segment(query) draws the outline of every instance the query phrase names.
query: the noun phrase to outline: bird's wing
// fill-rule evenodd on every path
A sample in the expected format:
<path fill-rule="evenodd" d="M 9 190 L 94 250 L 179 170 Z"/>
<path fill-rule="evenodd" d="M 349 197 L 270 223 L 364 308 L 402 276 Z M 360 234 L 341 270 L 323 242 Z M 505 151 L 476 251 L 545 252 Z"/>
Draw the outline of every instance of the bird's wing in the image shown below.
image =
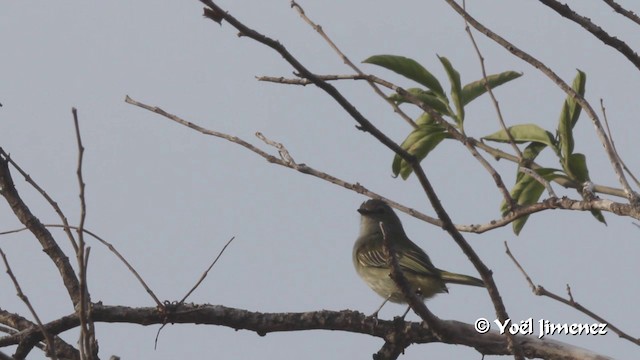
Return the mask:
<path fill-rule="evenodd" d="M 366 267 L 372 267 L 383 268 L 388 267 L 387 258 L 381 248 L 373 247 L 362 247 L 357 253 L 357 259 L 360 264 Z"/>
<path fill-rule="evenodd" d="M 410 246 L 403 250 L 401 256 L 399 256 L 399 262 L 400 266 L 403 271 L 408 271 L 423 275 L 441 277 L 440 272 L 432 263 L 427 254 L 422 249 L 411 243 L 414 246 Z"/>
<path fill-rule="evenodd" d="M 397 254 L 399 265 L 401 270 L 411 272 L 425 276 L 433 276 L 440 277 L 440 272 L 431 262 L 427 254 L 421 249 L 412 243 L 408 247 L 404 248 Z M 357 252 L 357 259 L 360 264 L 367 267 L 389 268 L 387 257 L 382 247 L 378 246 L 371 246 L 362 248 Z"/>

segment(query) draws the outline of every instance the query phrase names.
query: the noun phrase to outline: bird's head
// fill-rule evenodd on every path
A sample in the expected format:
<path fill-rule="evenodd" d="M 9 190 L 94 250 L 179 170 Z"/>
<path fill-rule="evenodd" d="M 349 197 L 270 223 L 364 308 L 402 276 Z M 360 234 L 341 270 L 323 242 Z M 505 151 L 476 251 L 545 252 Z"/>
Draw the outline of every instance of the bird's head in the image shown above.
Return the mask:
<path fill-rule="evenodd" d="M 391 207 L 384 201 L 376 199 L 371 199 L 364 202 L 357 211 L 361 214 L 361 226 L 369 232 L 376 232 L 380 231 L 380 221 L 384 224 L 386 231 L 396 232 L 397 231 L 402 231 L 402 225 L 399 219 Z"/>

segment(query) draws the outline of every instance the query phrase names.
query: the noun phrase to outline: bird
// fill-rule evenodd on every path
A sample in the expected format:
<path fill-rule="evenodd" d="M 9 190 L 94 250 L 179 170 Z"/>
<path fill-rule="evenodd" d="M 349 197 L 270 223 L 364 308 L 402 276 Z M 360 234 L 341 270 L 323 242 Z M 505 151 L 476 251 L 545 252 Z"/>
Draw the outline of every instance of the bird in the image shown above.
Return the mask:
<path fill-rule="evenodd" d="M 386 202 L 378 199 L 371 199 L 364 202 L 357 211 L 361 214 L 360 233 L 354 245 L 352 254 L 354 266 L 358 274 L 370 288 L 385 299 L 383 303 L 371 316 L 377 317 L 378 313 L 389 300 L 394 303 L 407 304 L 405 297 L 390 275 L 391 267 L 387 252 L 383 246 L 385 236 L 394 247 L 399 266 L 411 289 L 423 301 L 428 299 L 440 293 L 448 293 L 446 283 L 485 287 L 484 281 L 471 276 L 454 273 L 442 270 L 435 267 L 426 253 L 422 249 L 409 239 L 404 230 L 400 219 Z"/>

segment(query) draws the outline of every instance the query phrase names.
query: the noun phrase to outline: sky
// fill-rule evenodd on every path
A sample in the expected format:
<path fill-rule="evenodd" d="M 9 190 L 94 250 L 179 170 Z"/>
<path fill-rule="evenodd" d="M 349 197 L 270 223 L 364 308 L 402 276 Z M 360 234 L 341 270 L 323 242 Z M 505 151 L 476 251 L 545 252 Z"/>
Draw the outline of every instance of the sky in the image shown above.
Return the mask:
<path fill-rule="evenodd" d="M 76 175 L 77 151 L 71 108 L 77 107 L 85 150 L 83 173 L 86 184 L 87 228 L 111 242 L 128 259 L 161 299 L 178 300 L 184 295 L 231 237 L 235 239 L 190 301 L 264 312 L 288 312 L 349 309 L 371 314 L 382 300 L 355 275 L 350 254 L 359 229 L 358 208 L 365 196 L 270 163 L 236 144 L 201 134 L 124 102 L 125 96 L 158 107 L 203 127 L 237 136 L 277 156 L 277 152 L 255 137 L 256 131 L 285 145 L 295 160 L 435 216 L 414 175 L 405 181 L 391 176 L 392 153 L 370 135 L 355 129 L 355 121 L 318 88 L 257 82 L 256 75 L 292 77 L 292 68 L 274 51 L 238 34 L 227 22 L 221 26 L 203 18 L 199 1 L 113 1 L 103 2 L 5 2 L 0 17 L 0 42 L 3 48 L 0 65 L 0 144 L 59 204 L 73 225 L 80 215 Z M 563 296 L 569 283 L 575 300 L 635 337 L 640 331 L 637 309 L 639 232 L 632 219 L 605 214 L 608 226 L 598 223 L 587 213 L 556 210 L 534 214 L 518 237 L 507 227 L 465 237 L 492 272 L 513 322 L 530 318 L 558 323 L 591 323 L 595 320 L 548 298 L 536 297 L 503 249 L 505 241 L 535 282 Z M 538 2 L 503 0 L 469 5 L 468 11 L 484 24 L 548 65 L 569 83 L 579 69 L 587 73 L 587 98 L 597 110 L 603 99 L 617 149 L 632 172 L 640 168 L 637 152 L 637 88 L 640 72 L 620 54 Z M 464 84 L 481 78 L 480 64 L 459 16 L 442 1 L 389 1 L 313 2 L 298 2 L 355 64 L 375 54 L 403 55 L 419 61 L 449 88 L 437 55 L 446 56 L 460 73 Z M 154 350 L 157 326 L 96 324 L 101 356 L 119 355 L 122 359 L 219 358 L 368 358 L 382 347 L 382 339 L 350 333 L 321 331 L 276 333 L 261 337 L 254 333 L 213 326 L 175 325 L 165 327 Z M 489 175 L 459 143 L 446 141 L 421 164 L 448 212 L 456 224 L 479 224 L 498 218 L 501 196 Z M 475 36 L 490 74 L 514 69 L 524 75 L 495 91 L 507 125 L 534 123 L 553 132 L 565 94 L 544 75 L 476 32 Z M 348 74 L 352 72 L 317 33 L 284 1 L 219 1 L 218 5 L 243 22 L 279 42 L 316 74 Z M 50 321 L 74 311 L 56 271 L 32 235 L 22 233 L 0 236 L 0 243 L 21 285 L 43 321 Z M 155 306 L 151 299 L 119 260 L 102 245 L 91 241 L 89 285 L 93 300 L 113 305 Z M 436 267 L 471 275 L 478 274 L 453 240 L 438 228 L 400 213 L 407 235 L 428 252 Z M 375 125 L 400 144 L 411 130 L 364 82 L 343 81 L 333 84 Z M 493 307 L 484 290 L 451 285 L 450 292 L 428 301 L 429 309 L 441 318 L 473 323 L 478 318 L 496 319 Z M 587 116 L 582 116 L 575 129 L 576 151 L 586 154 L 592 179 L 597 184 L 620 187 Z M 569 1 L 569 5 L 638 50 L 637 27 L 601 2 Z M 619 359 L 637 358 L 638 348 L 610 332 L 607 336 L 556 336 L 552 338 Z M 477 139 L 499 129 L 492 102 L 485 95 L 466 107 L 466 132 Z M 479 357 L 475 350 L 460 346 L 431 344 L 410 346 L 403 358 Z M 16 186 L 34 214 L 49 225 L 61 222 L 44 200 L 13 171 Z M 0 309 L 28 314 L 5 273 L 0 278 Z M 408 88 L 415 83 L 373 65 L 361 64 L 361 69 Z M 21 227 L 6 202 L 0 203 L 0 232 Z M 491 161 L 510 186 L 517 171 L 512 163 Z M 387 305 L 379 315 L 386 320 L 403 314 L 403 305 Z M 70 247 L 61 230 L 52 232 L 71 257 Z M 539 160 L 551 168 L 560 166 L 548 153 Z M 77 331 L 61 334 L 70 344 L 77 344 Z M 554 185 L 556 193 L 577 198 L 576 193 Z M 619 3 L 639 13 L 633 1 Z M 404 108 L 414 117 L 420 113 L 408 106 Z M 34 350 L 32 358 L 44 358 Z"/>

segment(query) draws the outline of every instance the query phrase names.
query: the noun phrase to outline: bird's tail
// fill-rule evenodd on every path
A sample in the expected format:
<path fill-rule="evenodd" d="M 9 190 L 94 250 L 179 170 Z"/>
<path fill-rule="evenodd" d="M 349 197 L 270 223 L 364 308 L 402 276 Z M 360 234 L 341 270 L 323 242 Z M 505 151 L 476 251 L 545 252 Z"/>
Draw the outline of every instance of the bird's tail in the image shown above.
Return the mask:
<path fill-rule="evenodd" d="M 441 274 L 442 279 L 447 283 L 467 285 L 482 287 L 486 287 L 485 286 L 484 282 L 480 279 L 470 276 L 444 271 L 442 271 Z"/>

